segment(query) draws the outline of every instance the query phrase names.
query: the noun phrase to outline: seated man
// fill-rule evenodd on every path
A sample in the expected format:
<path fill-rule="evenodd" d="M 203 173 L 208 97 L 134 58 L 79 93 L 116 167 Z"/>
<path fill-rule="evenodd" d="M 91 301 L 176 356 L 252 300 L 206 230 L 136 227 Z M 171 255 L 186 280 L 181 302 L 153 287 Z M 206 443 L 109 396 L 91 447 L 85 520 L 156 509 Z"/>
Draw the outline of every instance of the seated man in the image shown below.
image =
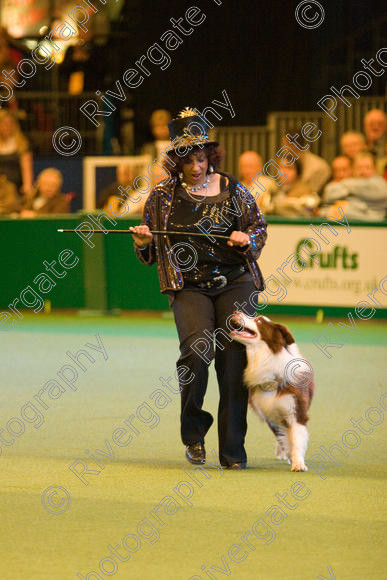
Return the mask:
<path fill-rule="evenodd" d="M 129 164 L 117 165 L 116 172 L 116 180 L 107 187 L 98 195 L 98 199 L 96 204 L 97 208 L 102 209 L 111 216 L 121 217 L 118 215 L 120 211 L 123 217 L 130 214 L 141 214 L 147 197 L 146 195 L 142 195 L 133 188 L 133 181 L 136 176 L 132 165 Z"/>
<path fill-rule="evenodd" d="M 144 144 L 142 148 L 142 154 L 146 154 L 151 156 L 152 160 L 156 159 L 162 161 L 161 155 L 170 144 L 169 131 L 168 124 L 172 118 L 169 111 L 162 109 L 158 109 L 153 112 L 149 122 L 151 131 L 154 141 Z"/>
<path fill-rule="evenodd" d="M 323 200 L 324 206 L 320 213 L 334 217 L 340 217 L 339 206 L 341 206 L 347 218 L 354 219 L 376 221 L 385 219 L 387 206 L 387 184 L 385 180 L 376 174 L 375 162 L 373 157 L 370 153 L 366 152 L 357 155 L 354 161 L 353 168 L 353 177 L 344 179 L 338 182 L 334 181 L 327 185 L 324 191 Z"/>
<path fill-rule="evenodd" d="M 293 138 L 297 133 L 297 145 L 292 138 L 292 143 L 284 134 L 282 141 L 283 146 L 289 148 L 295 157 L 300 160 L 302 170 L 301 173 L 301 180 L 309 185 L 312 191 L 320 195 L 324 186 L 327 182 L 331 174 L 330 168 L 327 162 L 321 157 L 310 152 L 309 150 L 310 144 L 303 136 L 301 130 L 292 130 L 287 132 Z"/>
<path fill-rule="evenodd" d="M 23 217 L 33 217 L 44 214 L 60 214 L 69 213 L 69 202 L 66 196 L 61 191 L 63 180 L 61 172 L 54 168 L 47 168 L 38 175 L 36 182 L 36 190 L 35 195 L 24 200 L 23 204 L 23 208 L 20 214 Z"/>
<path fill-rule="evenodd" d="M 240 155 L 238 163 L 239 167 L 239 175 L 241 183 L 248 188 L 263 213 L 270 213 L 272 210 L 272 205 L 271 200 L 272 196 L 277 190 L 277 185 L 274 180 L 262 174 L 263 165 L 261 156 L 257 153 L 253 151 L 246 151 Z"/>
<path fill-rule="evenodd" d="M 300 176 L 301 172 L 301 165 L 299 160 L 295 161 L 292 165 L 288 166 L 281 159 L 279 166 L 286 176 L 286 181 L 279 188 L 273 202 L 275 214 L 287 217 L 298 217 L 309 216 L 313 214 L 320 201 L 319 195 L 312 191 L 309 185 L 301 180 Z"/>
<path fill-rule="evenodd" d="M 385 156 L 386 134 L 387 128 L 387 117 L 383 110 L 373 109 L 366 114 L 364 118 L 364 129 L 366 137 L 366 142 L 368 149 L 377 160 Z"/>
<path fill-rule="evenodd" d="M 332 164 L 332 178 L 331 182 L 338 182 L 342 180 L 352 176 L 352 166 L 351 161 L 348 156 L 339 156 L 333 159 Z"/>
<path fill-rule="evenodd" d="M 340 143 L 341 151 L 342 155 L 348 157 L 352 162 L 356 155 L 366 149 L 366 144 L 364 136 L 362 133 L 354 131 L 348 131 L 342 135 L 340 139 Z"/>

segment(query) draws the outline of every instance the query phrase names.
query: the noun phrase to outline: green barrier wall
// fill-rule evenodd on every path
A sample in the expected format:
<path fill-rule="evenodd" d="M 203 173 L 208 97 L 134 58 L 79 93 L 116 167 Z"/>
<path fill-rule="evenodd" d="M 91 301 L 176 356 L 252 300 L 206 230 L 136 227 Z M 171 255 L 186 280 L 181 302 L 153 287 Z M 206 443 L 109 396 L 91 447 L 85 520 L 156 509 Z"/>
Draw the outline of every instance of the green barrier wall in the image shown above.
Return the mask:
<path fill-rule="evenodd" d="M 131 236 L 121 235 L 107 235 L 105 242 L 105 258 L 107 286 L 107 302 L 108 308 L 134 309 L 144 309 L 167 310 L 169 306 L 167 297 L 161 294 L 158 278 L 156 264 L 149 267 L 139 262 L 133 250 L 133 241 Z M 140 218 L 135 219 L 119 219 L 117 229 L 127 229 L 131 226 L 138 225 Z"/>
<path fill-rule="evenodd" d="M 8 312 L 8 305 L 29 285 L 37 291 L 37 286 L 33 281 L 38 274 L 45 271 L 43 261 L 57 260 L 60 252 L 66 249 L 72 250 L 79 259 L 79 263 L 73 268 L 67 271 L 67 275 L 61 279 L 55 279 L 56 287 L 46 294 L 41 294 L 42 298 L 51 301 L 52 308 L 71 308 L 109 311 L 114 309 L 165 310 L 169 308 L 167 298 L 160 293 L 156 266 L 146 267 L 138 261 L 134 253 L 132 237 L 128 235 L 94 235 L 92 241 L 95 247 L 91 248 L 76 234 L 62 234 L 56 231 L 60 228 L 73 229 L 89 219 L 83 213 L 70 216 L 52 216 L 35 219 L 0 219 L 1 268 L 0 309 Z M 293 306 L 284 304 L 270 306 L 271 313 L 278 312 L 293 314 L 315 314 L 319 306 Z M 309 218 L 305 220 L 289 220 L 282 218 L 268 218 L 268 224 L 288 224 L 307 225 L 311 223 L 320 224 L 321 218 Z M 125 229 L 140 222 L 140 216 L 134 216 L 130 219 L 117 219 L 118 224 L 115 229 Z M 376 223 L 351 222 L 351 226 L 360 226 L 387 227 L 387 222 Z M 348 307 L 342 308 L 323 307 L 327 313 L 338 314 L 348 313 Z M 377 309 L 375 318 L 385 317 L 386 309 Z M 106 227 L 111 227 L 108 221 Z"/>
<path fill-rule="evenodd" d="M 56 216 L 37 219 L 0 219 L 0 226 L 0 308 L 4 310 L 28 285 L 37 291 L 37 286 L 33 281 L 37 274 L 47 272 L 55 281 L 57 286 L 48 293 L 40 295 L 47 300 L 51 300 L 53 307 L 62 308 L 81 308 L 85 306 L 83 244 L 78 236 L 65 237 L 57 232 L 57 228 L 65 228 L 74 229 L 79 223 L 79 217 Z M 59 253 L 65 249 L 71 249 L 80 261 L 76 266 L 68 271 L 65 277 L 57 279 L 44 269 L 43 261 L 51 262 L 58 259 Z M 62 272 L 63 268 L 59 266 L 57 271 Z"/>

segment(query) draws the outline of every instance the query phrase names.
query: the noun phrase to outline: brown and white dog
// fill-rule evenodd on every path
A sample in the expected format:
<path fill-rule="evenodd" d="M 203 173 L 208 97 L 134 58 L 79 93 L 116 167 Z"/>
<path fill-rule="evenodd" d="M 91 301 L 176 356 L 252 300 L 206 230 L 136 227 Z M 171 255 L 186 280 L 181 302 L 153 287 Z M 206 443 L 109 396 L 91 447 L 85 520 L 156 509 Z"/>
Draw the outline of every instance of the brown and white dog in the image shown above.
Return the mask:
<path fill-rule="evenodd" d="M 261 315 L 253 319 L 236 310 L 231 321 L 234 328 L 229 334 L 232 338 L 246 346 L 247 364 L 244 374 L 244 382 L 250 392 L 249 403 L 257 414 L 265 421 L 273 432 L 277 441 L 275 452 L 277 459 L 291 461 L 291 471 L 307 471 L 304 459 L 308 442 L 308 413 L 314 390 L 313 369 L 302 356 L 290 331 L 284 326 L 273 322 L 268 318 Z M 295 369 L 305 369 L 295 378 Z"/>

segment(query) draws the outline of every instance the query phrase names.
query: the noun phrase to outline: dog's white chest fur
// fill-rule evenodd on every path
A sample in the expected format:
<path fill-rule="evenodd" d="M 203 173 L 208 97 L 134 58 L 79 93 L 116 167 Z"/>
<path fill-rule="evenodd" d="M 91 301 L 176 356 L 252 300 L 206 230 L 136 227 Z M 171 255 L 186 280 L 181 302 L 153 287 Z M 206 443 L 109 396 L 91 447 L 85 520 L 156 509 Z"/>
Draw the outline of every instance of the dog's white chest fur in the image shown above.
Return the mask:
<path fill-rule="evenodd" d="M 248 363 L 243 377 L 248 388 L 252 389 L 250 401 L 255 410 L 259 412 L 266 419 L 272 423 L 279 425 L 285 418 L 289 424 L 295 420 L 295 401 L 293 395 L 279 395 L 277 390 L 269 392 L 260 389 L 258 385 L 273 381 L 278 381 L 278 383 L 282 383 L 284 379 L 284 370 L 287 363 L 295 357 L 300 356 L 299 348 L 294 344 L 275 355 L 263 341 L 259 345 L 255 345 L 251 347 L 247 347 L 247 357 Z"/>
<path fill-rule="evenodd" d="M 274 354 L 265 342 L 246 346 L 247 358 L 247 366 L 244 375 L 244 380 L 249 389 L 261 384 L 276 380 L 282 383 L 284 377 L 286 364 L 296 357 L 301 357 L 300 351 L 295 343 L 287 347 L 287 349 L 283 348 L 280 353 Z"/>
<path fill-rule="evenodd" d="M 293 396 L 289 394 L 289 395 L 278 396 L 277 391 L 269 392 L 264 392 L 257 388 L 251 393 L 250 401 L 254 409 L 260 413 L 266 420 L 275 425 L 280 425 L 285 420 L 289 424 L 295 421 L 295 401 Z"/>

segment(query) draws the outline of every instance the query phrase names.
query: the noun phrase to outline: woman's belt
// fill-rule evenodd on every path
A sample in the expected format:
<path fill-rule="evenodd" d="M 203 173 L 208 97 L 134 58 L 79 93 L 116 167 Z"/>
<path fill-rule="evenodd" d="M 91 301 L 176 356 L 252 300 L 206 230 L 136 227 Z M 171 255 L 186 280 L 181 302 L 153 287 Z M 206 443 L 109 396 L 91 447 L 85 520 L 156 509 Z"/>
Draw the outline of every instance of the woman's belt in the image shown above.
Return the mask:
<path fill-rule="evenodd" d="M 216 288 L 222 288 L 229 284 L 235 279 L 239 277 L 248 270 L 247 265 L 241 265 L 231 271 L 226 275 L 218 275 L 208 281 L 197 284 L 198 287 L 203 288 L 209 289 Z"/>

